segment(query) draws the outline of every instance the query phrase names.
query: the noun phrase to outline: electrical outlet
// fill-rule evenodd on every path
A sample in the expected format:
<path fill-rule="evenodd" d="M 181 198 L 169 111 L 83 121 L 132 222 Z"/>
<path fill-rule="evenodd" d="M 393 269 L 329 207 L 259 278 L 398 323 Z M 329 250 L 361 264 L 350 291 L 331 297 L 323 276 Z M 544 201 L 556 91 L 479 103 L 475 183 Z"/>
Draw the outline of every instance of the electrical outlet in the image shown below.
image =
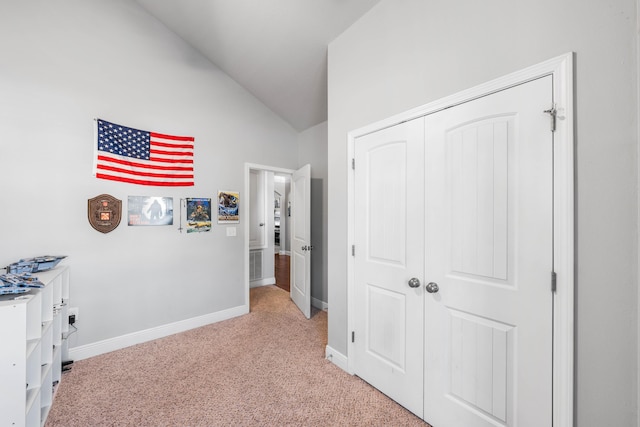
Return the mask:
<path fill-rule="evenodd" d="M 71 307 L 68 309 L 69 323 L 69 324 L 73 324 L 78 321 L 79 315 L 79 308 L 77 307 Z M 73 315 L 73 322 L 71 321 L 72 317 Z"/>

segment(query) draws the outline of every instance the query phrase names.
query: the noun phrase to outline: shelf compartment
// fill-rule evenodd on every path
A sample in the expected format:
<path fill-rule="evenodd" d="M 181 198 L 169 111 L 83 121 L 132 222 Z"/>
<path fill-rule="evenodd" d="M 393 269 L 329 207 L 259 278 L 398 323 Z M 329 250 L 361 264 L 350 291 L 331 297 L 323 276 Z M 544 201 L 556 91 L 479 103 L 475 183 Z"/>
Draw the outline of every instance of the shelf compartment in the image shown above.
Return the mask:
<path fill-rule="evenodd" d="M 26 413 L 25 413 L 27 420 L 34 419 L 39 421 L 41 404 L 40 406 L 40 387 L 27 390 L 26 399 Z M 40 423 L 27 422 L 26 425 L 37 425 Z"/>
<path fill-rule="evenodd" d="M 62 340 L 62 308 L 56 312 L 54 310 L 53 327 L 53 345 L 60 345 Z"/>
<path fill-rule="evenodd" d="M 32 350 L 26 362 L 26 379 L 25 377 L 27 391 L 28 390 L 40 387 L 41 381 L 41 343 L 42 342 L 38 341 L 35 346 Z"/>
<path fill-rule="evenodd" d="M 40 404 L 42 408 L 46 407 L 51 406 L 52 402 L 53 390 L 53 379 L 52 364 L 50 363 L 42 366 L 42 383 L 40 388 L 41 402 Z"/>
<path fill-rule="evenodd" d="M 34 350 L 37 348 L 40 341 L 36 339 L 32 340 L 28 340 L 27 342 L 26 349 L 26 357 L 28 360 L 31 356 Z M 38 356 L 39 360 L 40 356 Z"/>
<path fill-rule="evenodd" d="M 61 378 L 61 369 L 57 369 L 57 368 L 62 366 L 62 345 L 54 345 L 53 352 L 53 365 L 56 369 L 52 370 L 53 373 L 52 382 L 56 384 L 60 382 Z"/>
<path fill-rule="evenodd" d="M 43 334 L 41 340 L 41 364 L 49 364 L 52 362 L 53 344 L 53 339 L 52 322 L 48 322 L 43 329 Z"/>
<path fill-rule="evenodd" d="M 42 331 L 41 326 L 42 317 L 41 316 L 42 297 L 40 292 L 33 292 L 27 302 L 26 325 L 26 337 L 28 340 L 39 339 Z"/>

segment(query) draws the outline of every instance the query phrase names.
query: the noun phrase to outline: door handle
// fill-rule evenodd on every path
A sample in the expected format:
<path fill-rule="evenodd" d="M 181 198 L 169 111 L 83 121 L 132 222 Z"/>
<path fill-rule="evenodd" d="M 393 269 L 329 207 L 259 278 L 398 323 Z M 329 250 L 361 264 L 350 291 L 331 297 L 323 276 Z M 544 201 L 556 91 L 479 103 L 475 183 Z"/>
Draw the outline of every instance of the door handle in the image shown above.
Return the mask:
<path fill-rule="evenodd" d="M 439 291 L 439 287 L 437 283 L 433 282 L 431 282 L 426 285 L 426 291 L 429 293 L 436 293 Z"/>
<path fill-rule="evenodd" d="M 414 288 L 418 288 L 420 285 L 420 280 L 416 278 L 411 278 L 408 282 L 409 287 Z"/>
<path fill-rule="evenodd" d="M 260 223 L 259 226 L 261 226 L 261 227 L 265 225 L 264 223 Z"/>

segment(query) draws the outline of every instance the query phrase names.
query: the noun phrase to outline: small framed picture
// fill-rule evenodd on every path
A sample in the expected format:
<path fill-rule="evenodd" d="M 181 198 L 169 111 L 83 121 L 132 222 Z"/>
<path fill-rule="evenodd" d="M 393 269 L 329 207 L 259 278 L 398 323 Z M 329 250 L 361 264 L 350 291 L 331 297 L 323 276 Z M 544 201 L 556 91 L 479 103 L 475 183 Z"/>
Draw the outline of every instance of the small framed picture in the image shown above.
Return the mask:
<path fill-rule="evenodd" d="M 218 191 L 218 223 L 239 223 L 239 192 L 235 191 Z"/>
<path fill-rule="evenodd" d="M 211 198 L 187 198 L 186 201 L 187 227 L 187 233 L 202 232 L 207 232 L 211 230 Z"/>
<path fill-rule="evenodd" d="M 136 226 L 173 225 L 173 198 L 169 197 L 130 196 L 128 196 L 128 226 Z"/>

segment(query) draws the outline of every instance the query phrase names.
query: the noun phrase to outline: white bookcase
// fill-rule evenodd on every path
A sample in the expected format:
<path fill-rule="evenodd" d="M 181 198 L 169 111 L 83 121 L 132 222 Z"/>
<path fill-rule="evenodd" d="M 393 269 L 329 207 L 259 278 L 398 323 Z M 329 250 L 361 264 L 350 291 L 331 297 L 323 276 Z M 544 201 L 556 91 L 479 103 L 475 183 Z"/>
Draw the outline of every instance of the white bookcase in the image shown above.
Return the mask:
<path fill-rule="evenodd" d="M 0 426 L 35 427 L 43 426 L 52 404 L 55 390 L 61 379 L 62 355 L 68 351 L 66 337 L 68 333 L 69 266 L 59 266 L 51 270 L 33 274 L 46 286 L 33 290 L 25 294 L 0 296 L 0 340 L 2 347 L 0 351 Z"/>

